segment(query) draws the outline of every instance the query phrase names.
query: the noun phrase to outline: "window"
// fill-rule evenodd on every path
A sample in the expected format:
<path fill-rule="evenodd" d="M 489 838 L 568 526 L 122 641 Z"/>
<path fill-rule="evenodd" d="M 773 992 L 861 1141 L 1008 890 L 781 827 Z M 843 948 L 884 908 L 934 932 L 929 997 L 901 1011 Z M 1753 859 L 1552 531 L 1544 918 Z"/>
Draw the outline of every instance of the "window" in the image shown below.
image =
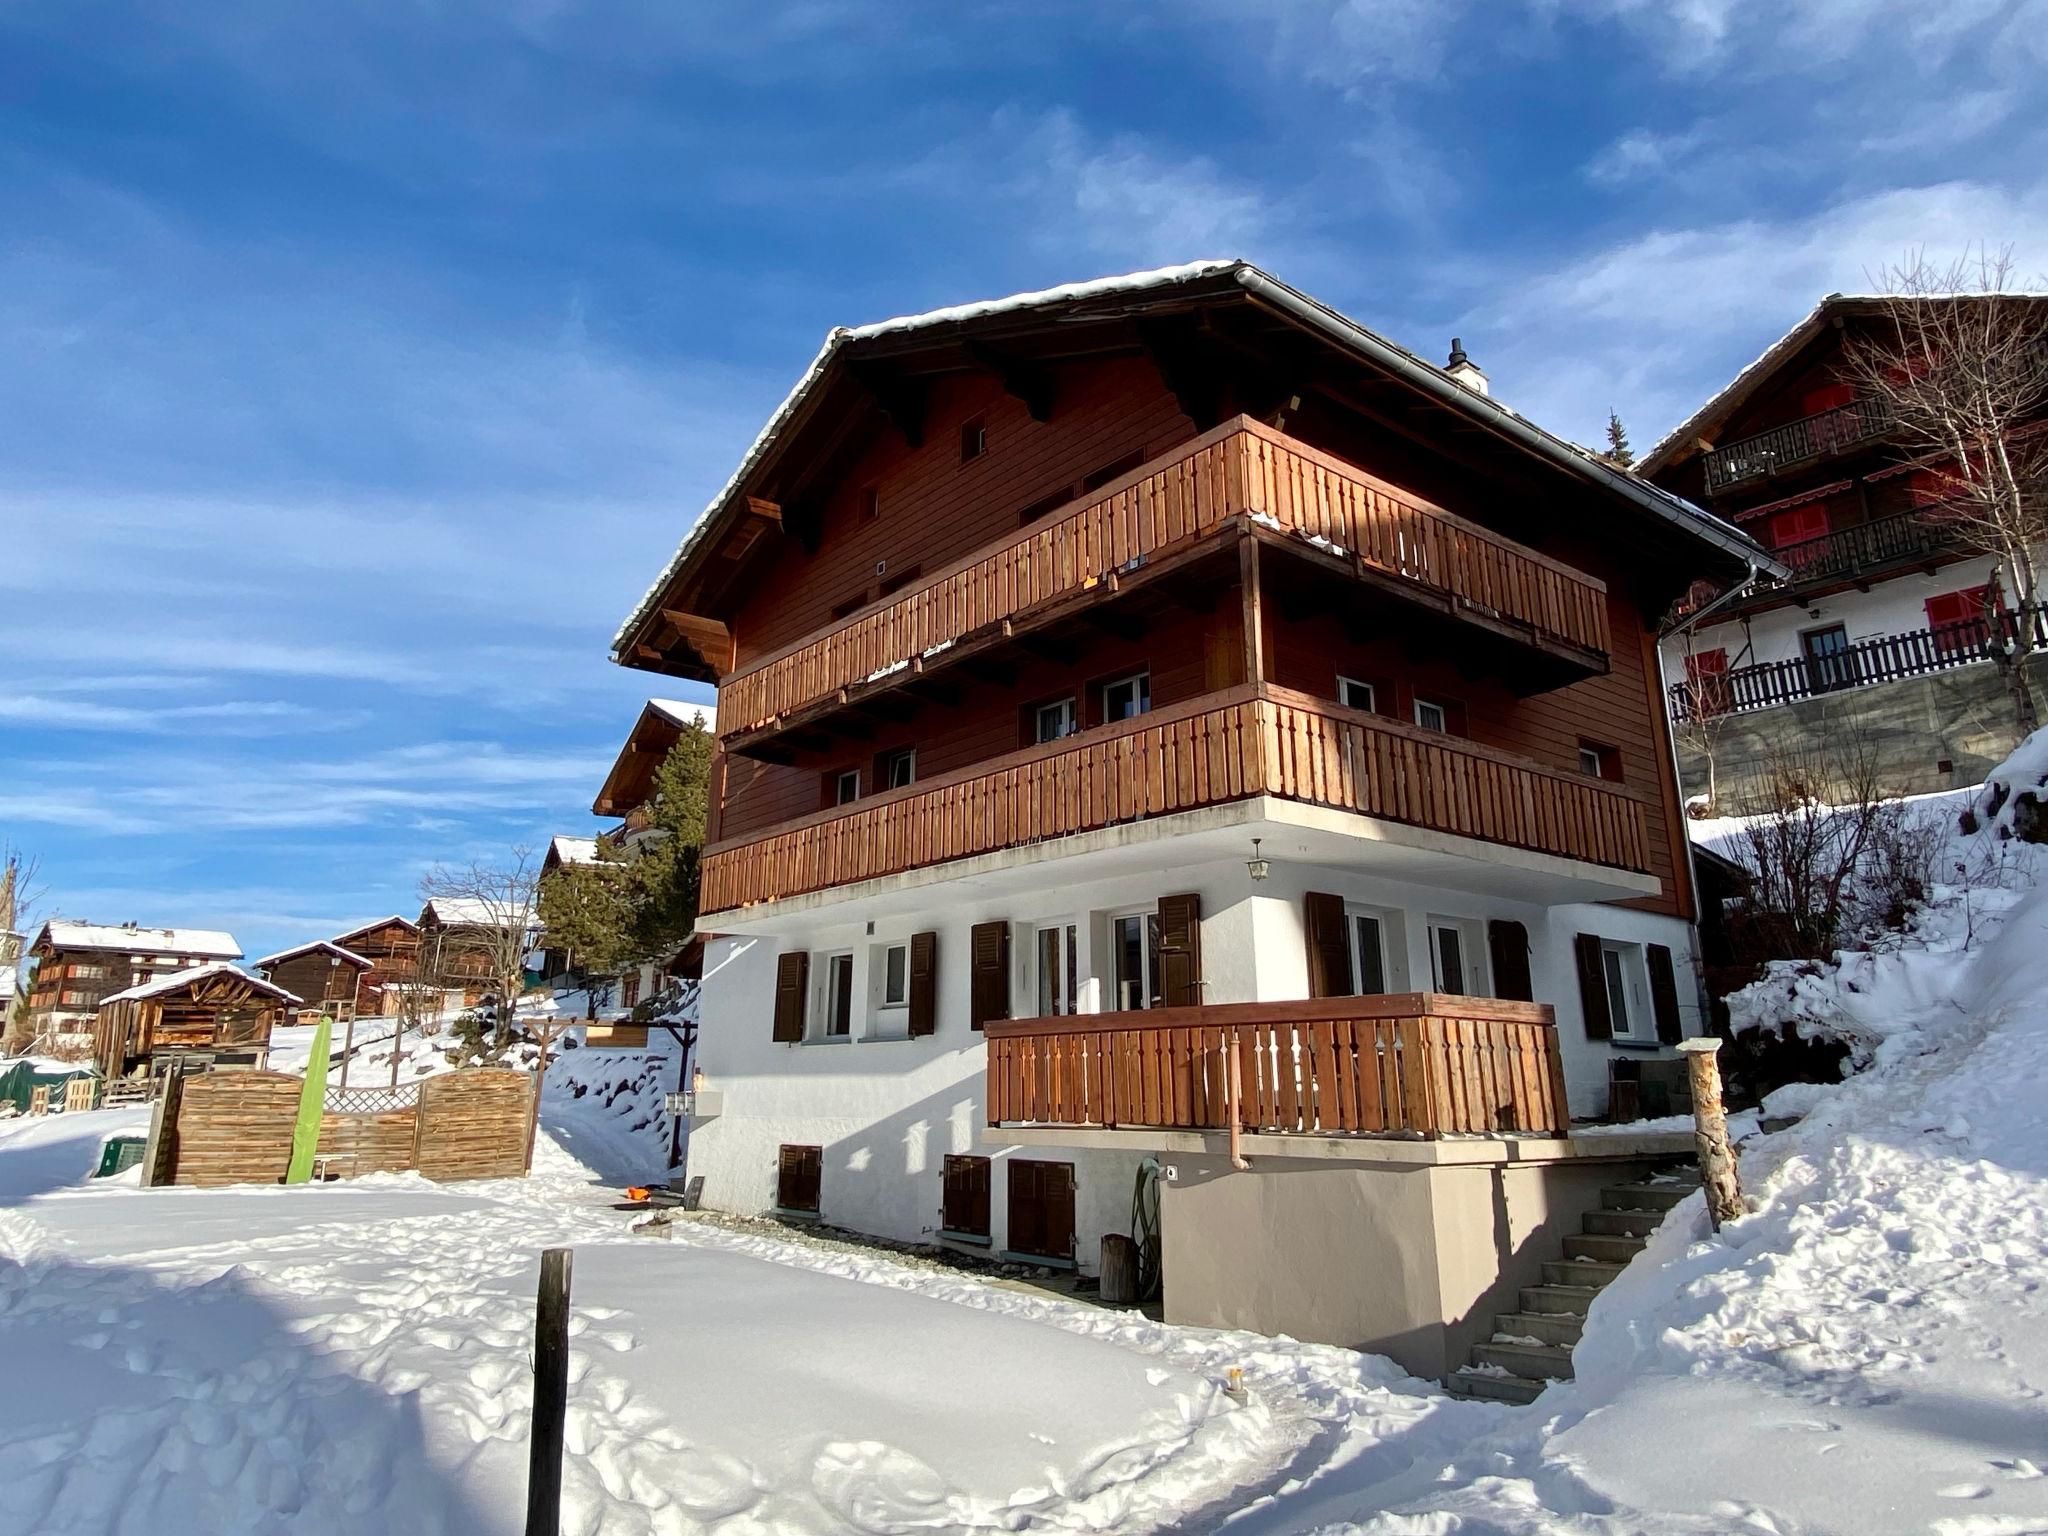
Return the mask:
<path fill-rule="evenodd" d="M 844 805 L 852 803 L 860 797 L 860 772 L 858 768 L 839 770 L 833 777 L 833 792 L 832 805 Z"/>
<path fill-rule="evenodd" d="M 1988 586 L 1980 585 L 1927 599 L 1925 605 L 1928 626 L 1933 632 L 1936 651 L 1944 656 L 1964 653 L 1983 646 L 1989 637 L 1984 615 Z"/>
<path fill-rule="evenodd" d="M 1034 938 L 1034 959 L 1036 994 L 1036 1015 L 1042 1017 L 1070 1015 L 1078 1012 L 1078 947 L 1076 926 L 1069 924 L 1037 928 Z"/>
<path fill-rule="evenodd" d="M 1075 698 L 1069 697 L 1038 706 L 1034 712 L 1034 727 L 1033 738 L 1036 743 L 1044 743 L 1060 739 L 1072 734 L 1078 729 L 1078 716 Z"/>
<path fill-rule="evenodd" d="M 847 1039 L 851 1032 L 853 987 L 853 956 L 850 952 L 826 955 L 821 969 L 822 985 L 820 1035 L 826 1039 Z"/>
<path fill-rule="evenodd" d="M 1423 728 L 1440 732 L 1448 732 L 1448 714 L 1444 705 L 1418 697 L 1414 701 L 1413 712 L 1415 724 Z"/>
<path fill-rule="evenodd" d="M 1379 913 L 1355 912 L 1347 913 L 1356 992 L 1362 996 L 1388 993 L 1387 924 Z"/>
<path fill-rule="evenodd" d="M 885 946 L 883 952 L 881 1005 L 886 1008 L 908 1006 L 908 944 Z"/>
<path fill-rule="evenodd" d="M 1149 711 L 1151 701 L 1148 672 L 1142 672 L 1107 683 L 1102 686 L 1103 719 L 1106 724 L 1137 717 Z"/>
<path fill-rule="evenodd" d="M 882 789 L 896 789 L 908 786 L 915 781 L 915 748 L 905 747 L 882 754 L 878 760 L 877 777 Z"/>
<path fill-rule="evenodd" d="M 1603 743 L 1581 740 L 1578 750 L 1580 772 L 1589 777 L 1619 781 L 1622 777 L 1619 749 Z"/>
<path fill-rule="evenodd" d="M 822 1176 L 822 1147 L 783 1144 L 779 1150 L 779 1159 L 776 1204 L 782 1210 L 814 1215 L 819 1212 Z"/>
<path fill-rule="evenodd" d="M 1160 931 L 1156 911 L 1116 915 L 1111 920 L 1112 960 L 1112 985 L 1116 1010 L 1135 1010 L 1158 1006 L 1157 967 Z"/>
<path fill-rule="evenodd" d="M 916 581 L 921 575 L 921 566 L 912 564 L 888 575 L 877 584 L 878 596 L 887 597 Z"/>
<path fill-rule="evenodd" d="M 1145 462 L 1143 449 L 1132 451 L 1086 475 L 1079 484 L 1078 490 L 1081 495 L 1086 495 L 1138 469 Z"/>
<path fill-rule="evenodd" d="M 948 1155 L 943 1160 L 942 1235 L 986 1242 L 990 1236 L 991 1159 L 982 1156 Z"/>
<path fill-rule="evenodd" d="M 627 973 L 621 980 L 621 1005 L 628 1009 L 635 1007 L 639 1001 L 641 974 L 636 970 Z"/>
<path fill-rule="evenodd" d="M 1433 987 L 1437 992 L 1477 996 L 1487 995 L 1483 965 L 1484 941 L 1475 931 L 1477 925 L 1461 919 L 1431 917 L 1427 923 Z"/>
<path fill-rule="evenodd" d="M 876 944 L 869 951 L 869 1019 L 867 1038 L 876 1039 L 908 1038 L 910 1031 L 909 1000 L 910 956 L 909 942 Z"/>
<path fill-rule="evenodd" d="M 1339 702 L 1346 707 L 1368 712 L 1376 712 L 1376 690 L 1372 683 L 1340 675 L 1337 680 Z"/>
<path fill-rule="evenodd" d="M 878 487 L 869 486 L 862 489 L 860 500 L 860 521 L 866 523 L 878 520 L 882 511 Z"/>
<path fill-rule="evenodd" d="M 1641 945 L 1603 939 L 1601 947 L 1601 961 L 1613 1037 L 1617 1039 L 1642 1038 L 1650 1035 L 1650 1012 L 1646 1004 L 1647 987 Z"/>
<path fill-rule="evenodd" d="M 988 445 L 986 425 L 977 417 L 962 424 L 960 431 L 960 460 L 964 463 L 977 459 L 986 452 Z"/>
<path fill-rule="evenodd" d="M 1826 505 L 1817 503 L 1786 510 L 1772 517 L 1769 527 L 1769 540 L 1774 551 L 1792 551 L 1786 563 L 1795 571 L 1819 558 L 1824 547 L 1814 542 L 1829 533 L 1829 519 Z"/>
<path fill-rule="evenodd" d="M 1702 715 L 1715 715 L 1726 712 L 1731 708 L 1732 698 L 1729 680 L 1729 657 L 1726 648 L 1716 648 L 1687 655 L 1685 661 L 1688 684 L 1697 712 Z"/>
<path fill-rule="evenodd" d="M 1854 686 L 1857 681 L 1856 657 L 1851 651 L 1844 626 L 1838 624 L 1802 633 L 1801 638 L 1811 691 L 1817 693 L 1834 691 Z"/>
<path fill-rule="evenodd" d="M 865 589 L 833 606 L 830 612 L 831 619 L 835 621 L 844 619 L 866 606 L 868 599 Z"/>

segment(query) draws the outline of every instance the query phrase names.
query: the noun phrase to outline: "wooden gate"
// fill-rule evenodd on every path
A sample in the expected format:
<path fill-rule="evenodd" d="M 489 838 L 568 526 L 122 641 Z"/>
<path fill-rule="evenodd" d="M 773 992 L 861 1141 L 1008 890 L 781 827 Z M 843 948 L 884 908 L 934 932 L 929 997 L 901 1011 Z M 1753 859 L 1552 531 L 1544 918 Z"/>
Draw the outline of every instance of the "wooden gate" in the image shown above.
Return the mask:
<path fill-rule="evenodd" d="M 416 1165 L 423 1175 L 434 1180 L 517 1177 L 526 1172 L 526 1138 L 537 1079 L 533 1074 L 512 1069 L 477 1068 L 431 1077 L 422 1082 L 417 1112 Z"/>

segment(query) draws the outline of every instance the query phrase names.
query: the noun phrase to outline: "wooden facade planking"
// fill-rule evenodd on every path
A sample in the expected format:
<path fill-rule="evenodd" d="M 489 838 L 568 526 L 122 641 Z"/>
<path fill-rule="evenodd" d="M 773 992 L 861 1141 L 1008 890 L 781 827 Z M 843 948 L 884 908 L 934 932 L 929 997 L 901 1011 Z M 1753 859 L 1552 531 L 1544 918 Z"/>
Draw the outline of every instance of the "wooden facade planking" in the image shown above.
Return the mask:
<path fill-rule="evenodd" d="M 1241 1078 L 1239 1125 L 1256 1133 L 1318 1135 L 1560 1135 L 1570 1128 L 1554 1016 L 1546 1005 L 1417 993 L 998 1021 L 988 1024 L 988 1116 L 990 1125 L 1042 1124 L 1080 1127 L 1228 1130 L 1228 1053 L 1237 1052 Z"/>
<path fill-rule="evenodd" d="M 702 900 L 707 913 L 791 896 L 1125 822 L 1266 794 L 1631 871 L 1647 870 L 1652 854 L 1644 800 L 1626 786 L 1553 770 L 1503 752 L 1269 685 L 1227 690 L 800 819 L 767 834 L 713 844 L 704 855 Z M 1064 792 L 1075 781 L 1092 786 L 1087 796 Z"/>

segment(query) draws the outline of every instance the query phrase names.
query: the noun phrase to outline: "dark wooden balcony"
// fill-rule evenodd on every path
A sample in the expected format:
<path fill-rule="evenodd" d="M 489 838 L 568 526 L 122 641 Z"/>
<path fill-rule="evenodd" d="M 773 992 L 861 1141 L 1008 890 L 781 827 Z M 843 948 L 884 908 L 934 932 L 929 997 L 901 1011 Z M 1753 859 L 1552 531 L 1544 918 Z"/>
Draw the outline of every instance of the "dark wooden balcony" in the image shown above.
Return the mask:
<path fill-rule="evenodd" d="M 1344 562 L 1357 576 L 1471 626 L 1502 633 L 1524 645 L 1554 649 L 1581 666 L 1578 676 L 1605 670 L 1610 644 L 1604 583 L 1410 495 L 1260 423 L 1240 416 L 996 545 L 722 679 L 718 727 L 728 746 L 870 693 L 901 687 L 1083 601 L 1108 597 L 1204 540 L 1229 530 L 1288 534 L 1309 551 Z"/>
<path fill-rule="evenodd" d="M 707 913 L 793 896 L 1145 818 L 1262 796 L 1274 796 L 1637 873 L 1646 872 L 1649 846 L 1644 803 L 1623 786 L 1542 765 L 1495 749 L 1267 684 L 1232 689 L 1034 747 L 706 848 L 702 869 L 702 906 Z"/>
<path fill-rule="evenodd" d="M 1871 685 L 1933 673 L 1989 659 L 2002 649 L 2033 650 L 2048 647 L 2048 607 L 2003 611 L 1991 620 L 1977 619 L 1872 638 L 1827 654 L 1743 667 L 1672 685 L 1669 691 L 1672 717 L 1681 724 L 1776 706 Z"/>
<path fill-rule="evenodd" d="M 1717 448 L 1704 455 L 1704 473 L 1708 494 L 1717 494 L 1837 454 L 1849 448 L 1884 437 L 1893 429 L 1889 408 L 1880 400 L 1862 399 L 1796 420 Z"/>
<path fill-rule="evenodd" d="M 1123 1012 L 988 1023 L 986 1099 L 990 1126 L 1228 1131 L 1325 1136 L 1563 1135 L 1569 1118 L 1553 1011 L 1548 1005 L 1425 993 Z M 1238 1071 L 1234 1093 L 1229 1068 L 1234 1054 Z"/>

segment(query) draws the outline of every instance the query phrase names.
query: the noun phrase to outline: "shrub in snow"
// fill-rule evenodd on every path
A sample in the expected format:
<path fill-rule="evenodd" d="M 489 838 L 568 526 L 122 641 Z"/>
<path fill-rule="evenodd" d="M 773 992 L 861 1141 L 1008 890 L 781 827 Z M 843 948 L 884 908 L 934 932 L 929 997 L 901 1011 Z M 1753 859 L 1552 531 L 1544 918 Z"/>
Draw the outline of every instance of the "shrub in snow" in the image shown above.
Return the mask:
<path fill-rule="evenodd" d="M 2048 841 L 2048 808 L 2044 808 L 2043 795 L 2048 792 L 2048 729 L 2032 733 L 1987 779 L 1977 799 L 1961 813 L 1960 828 L 1967 835 L 1991 829 L 2000 838 L 2039 844 Z"/>

